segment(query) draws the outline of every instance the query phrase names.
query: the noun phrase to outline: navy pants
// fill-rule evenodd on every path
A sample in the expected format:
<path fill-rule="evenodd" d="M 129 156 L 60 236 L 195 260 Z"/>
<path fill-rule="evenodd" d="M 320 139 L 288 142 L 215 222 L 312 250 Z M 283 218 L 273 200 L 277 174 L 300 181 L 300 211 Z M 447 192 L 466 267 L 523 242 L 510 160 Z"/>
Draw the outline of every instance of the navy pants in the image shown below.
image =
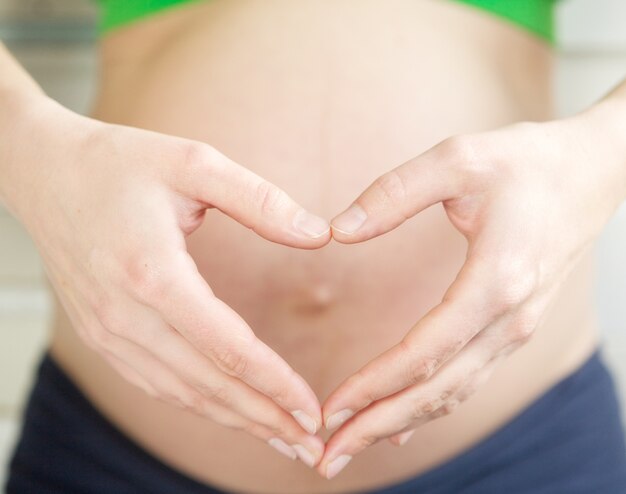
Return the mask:
<path fill-rule="evenodd" d="M 418 476 L 375 492 L 381 494 L 626 494 L 626 447 L 614 382 L 599 348 L 583 365 L 557 383 L 503 426 L 456 457 Z M 47 353 L 40 363 L 36 380 L 25 411 L 23 429 L 11 462 L 6 493 L 11 494 L 212 494 L 224 492 L 199 483 L 168 467 L 130 441 L 95 409 Z"/>

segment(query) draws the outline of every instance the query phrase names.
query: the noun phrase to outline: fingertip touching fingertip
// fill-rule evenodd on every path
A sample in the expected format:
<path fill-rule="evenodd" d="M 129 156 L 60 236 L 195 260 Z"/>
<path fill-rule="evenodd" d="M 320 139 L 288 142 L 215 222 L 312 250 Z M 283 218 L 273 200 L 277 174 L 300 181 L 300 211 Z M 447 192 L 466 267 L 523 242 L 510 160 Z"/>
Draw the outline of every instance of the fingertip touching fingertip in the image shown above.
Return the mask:
<path fill-rule="evenodd" d="M 345 235 L 352 235 L 360 229 L 367 219 L 367 214 L 362 207 L 355 203 L 331 221 L 331 226 L 333 230 Z"/>
<path fill-rule="evenodd" d="M 331 228 L 328 221 L 301 208 L 294 216 L 293 223 L 294 228 L 301 234 L 309 238 L 314 239 L 320 238 L 328 234 Z"/>

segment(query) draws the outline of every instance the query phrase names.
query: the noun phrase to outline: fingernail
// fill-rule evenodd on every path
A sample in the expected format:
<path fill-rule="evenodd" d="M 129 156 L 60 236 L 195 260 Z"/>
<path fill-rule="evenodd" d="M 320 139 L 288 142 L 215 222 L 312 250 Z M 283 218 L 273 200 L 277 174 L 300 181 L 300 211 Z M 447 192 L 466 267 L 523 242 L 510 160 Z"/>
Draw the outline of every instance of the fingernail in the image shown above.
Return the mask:
<path fill-rule="evenodd" d="M 328 431 L 333 430 L 341 425 L 351 417 L 355 413 L 349 409 L 344 409 L 328 417 L 327 421 L 325 426 Z"/>
<path fill-rule="evenodd" d="M 357 231 L 363 224 L 367 218 L 367 215 L 363 208 L 356 204 L 354 204 L 332 221 L 332 228 L 344 234 L 351 234 Z"/>
<path fill-rule="evenodd" d="M 399 445 L 404 445 L 409 439 L 413 434 L 416 431 L 414 430 L 410 430 L 412 431 L 408 431 L 401 434 L 400 435 L 398 439 Z"/>
<path fill-rule="evenodd" d="M 268 440 L 269 445 L 271 446 L 284 455 L 288 457 L 293 460 L 297 459 L 297 454 L 295 450 L 279 438 L 274 437 Z"/>
<path fill-rule="evenodd" d="M 352 456 L 344 454 L 339 456 L 327 465 L 326 474 L 327 479 L 330 479 L 334 477 L 349 463 L 352 458 Z"/>
<path fill-rule="evenodd" d="M 315 458 L 309 450 L 303 446 L 299 444 L 293 444 L 292 447 L 296 452 L 300 460 L 308 466 L 312 468 L 315 464 Z"/>
<path fill-rule="evenodd" d="M 293 223 L 296 229 L 311 238 L 317 238 L 322 236 L 329 232 L 330 227 L 327 221 L 322 218 L 312 214 L 302 208 L 294 217 Z"/>
<path fill-rule="evenodd" d="M 314 419 L 308 414 L 301 410 L 297 410 L 292 412 L 292 414 L 296 421 L 310 434 L 315 434 L 317 431 L 317 425 Z"/>

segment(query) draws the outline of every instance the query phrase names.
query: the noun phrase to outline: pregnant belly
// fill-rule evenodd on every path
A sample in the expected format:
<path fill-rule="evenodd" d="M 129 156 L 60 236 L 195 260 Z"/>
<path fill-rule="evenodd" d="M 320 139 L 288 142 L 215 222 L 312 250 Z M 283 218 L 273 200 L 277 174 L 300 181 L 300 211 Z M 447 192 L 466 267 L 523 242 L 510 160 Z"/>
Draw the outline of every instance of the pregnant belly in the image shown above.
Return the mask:
<path fill-rule="evenodd" d="M 439 2 L 261 2 L 202 2 L 110 35 L 103 45 L 103 83 L 93 113 L 98 118 L 205 141 L 279 186 L 311 211 L 330 219 L 378 175 L 453 134 L 488 129 L 517 120 L 550 118 L 550 56 L 543 44 L 512 27 L 461 6 Z M 187 239 L 189 250 L 216 295 L 236 309 L 258 334 L 310 382 L 321 401 L 347 376 L 400 338 L 440 298 L 465 259 L 465 239 L 450 226 L 440 205 L 435 205 L 389 234 L 360 245 L 330 244 L 319 251 L 298 250 L 267 242 L 215 210 L 208 213 L 204 224 Z M 487 387 L 453 414 L 421 428 L 402 452 L 381 444 L 362 454 L 344 474 L 329 484 L 312 473 L 266 453 L 265 445 L 148 399 L 91 356 L 61 321 L 55 351 L 101 410 L 159 458 L 198 478 L 237 490 L 254 489 L 277 492 L 306 492 L 364 488 L 395 480 L 434 465 L 487 433 L 582 358 L 581 334 L 589 335 L 588 276 L 585 262 L 568 283 L 543 333 L 510 359 Z M 500 403 L 493 397 L 510 395 L 510 388 L 517 392 Z M 396 460 L 393 465 L 381 459 L 391 453 Z M 267 479 L 267 468 L 281 473 Z M 117 403 L 135 404 L 119 410 Z"/>

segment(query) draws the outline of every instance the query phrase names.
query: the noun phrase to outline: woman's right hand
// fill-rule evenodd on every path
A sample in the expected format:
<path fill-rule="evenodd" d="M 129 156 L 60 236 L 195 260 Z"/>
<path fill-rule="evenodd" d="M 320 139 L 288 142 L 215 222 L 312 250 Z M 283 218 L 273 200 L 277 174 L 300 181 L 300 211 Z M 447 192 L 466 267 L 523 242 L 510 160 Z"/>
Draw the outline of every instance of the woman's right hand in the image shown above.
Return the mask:
<path fill-rule="evenodd" d="M 67 314 L 83 340 L 107 360 L 122 376 L 156 398 L 210 418 L 225 426 L 245 430 L 295 459 L 296 454 L 311 467 L 319 462 L 325 446 L 315 433 L 321 425 L 320 403 L 307 383 L 278 355 L 256 337 L 248 325 L 233 310 L 214 296 L 186 249 L 185 238 L 200 226 L 207 208 L 216 208 L 270 241 L 298 248 L 319 248 L 331 239 L 327 222 L 306 212 L 280 189 L 225 157 L 207 144 L 124 126 L 108 124 L 75 114 L 45 97 L 28 106 L 10 128 L 10 149 L 3 158 L 8 160 L 3 195 L 4 202 L 30 233 L 43 259 L 45 270 Z"/>

